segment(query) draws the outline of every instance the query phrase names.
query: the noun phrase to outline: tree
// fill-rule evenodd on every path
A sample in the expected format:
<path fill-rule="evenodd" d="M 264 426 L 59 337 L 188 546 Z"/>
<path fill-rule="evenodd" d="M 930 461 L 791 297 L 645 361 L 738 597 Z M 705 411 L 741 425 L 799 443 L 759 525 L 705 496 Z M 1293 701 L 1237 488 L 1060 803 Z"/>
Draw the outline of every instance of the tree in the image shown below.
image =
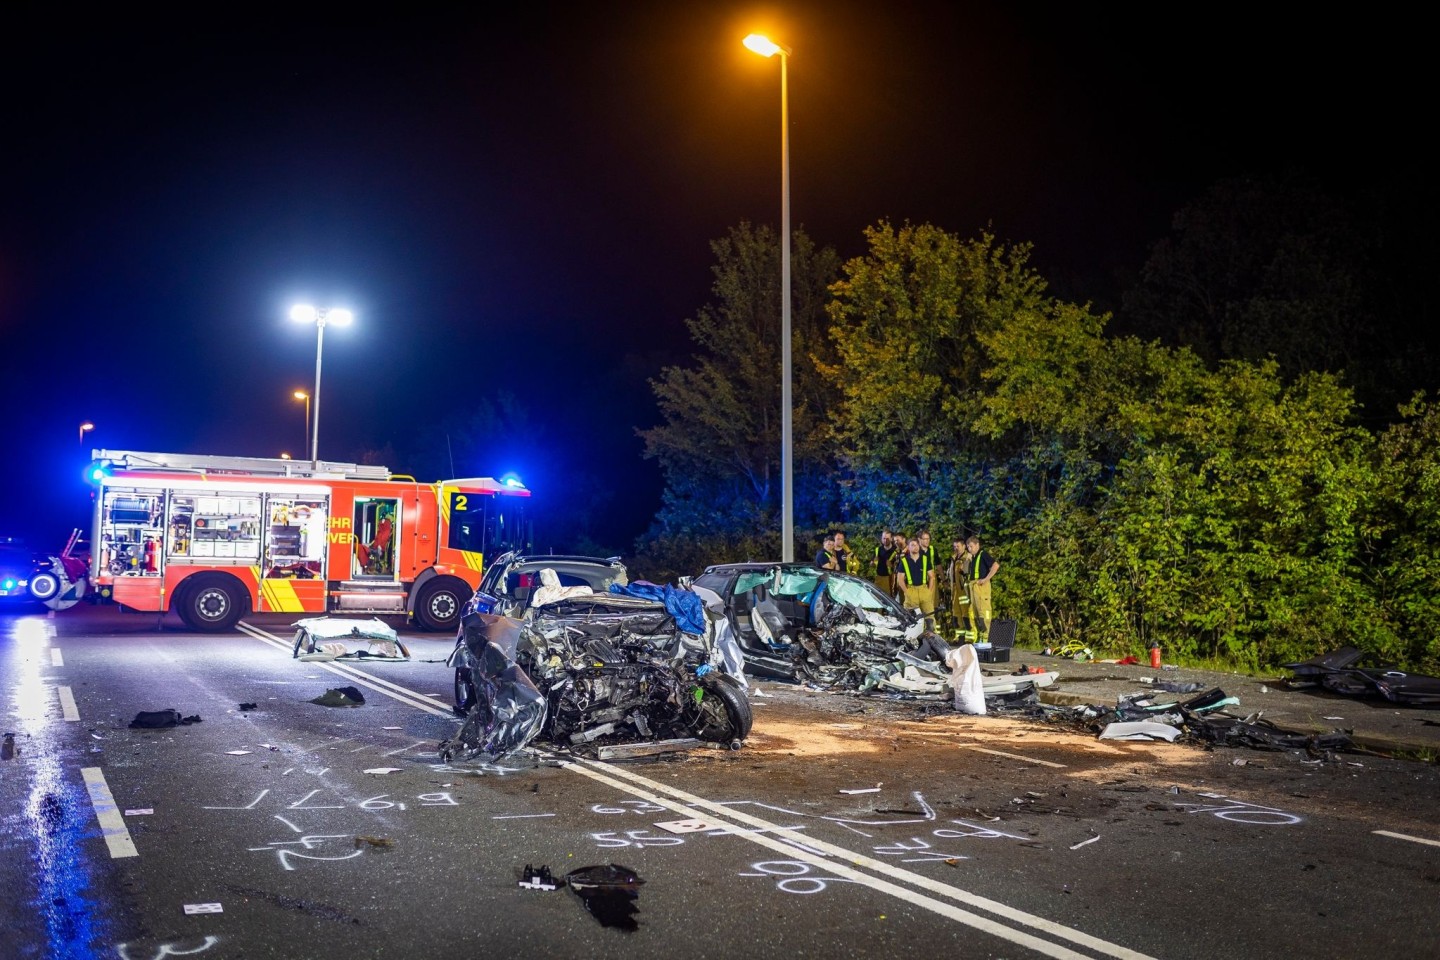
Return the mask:
<path fill-rule="evenodd" d="M 666 481 L 663 505 L 649 539 L 724 537 L 770 529 L 778 553 L 781 449 L 781 270 L 779 241 L 774 230 L 743 222 L 711 245 L 715 255 L 713 299 L 686 322 L 696 350 L 689 364 L 666 367 L 652 383 L 663 422 L 638 432 L 645 442 L 645 456 L 660 462 Z M 837 500 L 822 425 L 834 401 L 834 390 L 815 371 L 829 352 L 824 330 L 826 288 L 836 275 L 838 259 L 830 248 L 817 249 L 801 229 L 792 240 L 793 432 L 796 481 L 796 523 L 803 527 L 824 523 Z"/>
<path fill-rule="evenodd" d="M 1045 283 L 1028 265 L 1029 245 L 1005 246 L 988 233 L 968 242 L 931 225 L 895 227 L 885 221 L 866 230 L 868 253 L 844 264 L 845 278 L 833 285 L 829 310 L 836 360 L 818 367 L 840 392 L 841 400 L 832 431 L 855 468 L 904 471 L 924 482 L 933 465 L 962 459 L 974 450 L 970 440 L 984 365 L 978 332 L 1023 310 L 1042 310 Z"/>
<path fill-rule="evenodd" d="M 1288 378 L 1310 370 L 1338 372 L 1360 361 L 1359 375 L 1372 352 L 1367 343 L 1375 324 L 1365 300 L 1371 241 L 1347 205 L 1326 193 L 1315 181 L 1294 175 L 1277 178 L 1239 178 L 1216 183 L 1205 196 L 1175 214 L 1173 236 L 1156 243 L 1136 285 L 1124 294 L 1124 316 L 1137 332 L 1189 347 L 1212 365 L 1222 359 L 1276 360 L 1281 375 Z"/>

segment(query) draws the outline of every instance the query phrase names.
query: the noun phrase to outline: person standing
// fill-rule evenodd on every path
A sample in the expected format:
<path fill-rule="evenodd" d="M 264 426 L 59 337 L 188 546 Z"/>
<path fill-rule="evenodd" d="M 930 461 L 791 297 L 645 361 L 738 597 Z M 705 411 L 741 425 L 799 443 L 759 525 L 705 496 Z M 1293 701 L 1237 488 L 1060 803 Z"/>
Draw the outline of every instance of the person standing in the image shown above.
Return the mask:
<path fill-rule="evenodd" d="M 967 618 L 971 630 L 975 631 L 977 640 L 981 632 L 988 634 L 988 627 L 991 620 L 991 581 L 1000 568 L 999 563 L 983 550 L 978 536 L 971 535 L 966 542 L 967 555 L 966 572 L 968 578 L 967 591 L 970 602 Z"/>
<path fill-rule="evenodd" d="M 817 554 L 813 564 L 821 569 L 834 571 L 838 569 L 835 553 L 835 545 L 833 536 L 827 535 L 823 541 L 822 549 Z"/>
<path fill-rule="evenodd" d="M 900 550 L 888 529 L 882 529 L 880 541 L 875 548 L 873 561 L 874 567 L 873 584 L 887 595 L 894 595 L 894 573 Z"/>
<path fill-rule="evenodd" d="M 845 531 L 836 529 L 832 534 L 835 547 L 836 569 L 841 572 L 854 573 L 857 565 L 856 561 L 848 547 Z"/>
<path fill-rule="evenodd" d="M 963 538 L 956 538 L 952 543 L 952 555 L 946 569 L 949 595 L 949 626 L 956 631 L 960 631 L 965 620 L 963 608 L 967 608 L 969 603 L 966 591 L 965 576 L 968 556 Z"/>
<path fill-rule="evenodd" d="M 928 617 L 934 614 L 934 605 L 936 574 L 927 557 L 921 552 L 919 539 L 910 539 L 907 545 L 907 552 L 901 559 L 897 569 L 898 579 L 902 582 L 904 593 L 904 606 L 909 609 L 919 609 L 922 615 Z"/>

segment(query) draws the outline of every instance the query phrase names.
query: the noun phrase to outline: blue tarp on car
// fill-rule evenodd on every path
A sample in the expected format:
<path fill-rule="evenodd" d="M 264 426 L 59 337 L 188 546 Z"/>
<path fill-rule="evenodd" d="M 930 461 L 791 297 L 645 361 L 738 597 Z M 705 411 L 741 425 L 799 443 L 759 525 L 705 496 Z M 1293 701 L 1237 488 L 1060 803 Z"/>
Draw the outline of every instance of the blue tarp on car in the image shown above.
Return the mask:
<path fill-rule="evenodd" d="M 661 602 L 683 632 L 694 634 L 705 634 L 704 606 L 699 596 L 692 592 L 678 589 L 672 586 L 655 584 L 644 580 L 633 582 L 627 585 L 611 584 L 610 593 Z"/>

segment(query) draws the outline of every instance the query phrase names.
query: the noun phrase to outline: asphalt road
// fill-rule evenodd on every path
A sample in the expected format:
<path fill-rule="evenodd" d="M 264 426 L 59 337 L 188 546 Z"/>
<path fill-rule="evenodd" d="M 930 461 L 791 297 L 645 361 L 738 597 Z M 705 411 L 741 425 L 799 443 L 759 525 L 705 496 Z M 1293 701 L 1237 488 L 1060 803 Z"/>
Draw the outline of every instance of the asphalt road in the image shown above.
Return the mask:
<path fill-rule="evenodd" d="M 1318 763 L 1304 756 L 1108 741 L 1019 719 L 962 717 L 924 705 L 763 685 L 752 736 L 742 751 L 700 750 L 664 759 L 605 763 L 559 758 L 483 767 L 439 764 L 435 746 L 459 724 L 449 711 L 448 638 L 405 632 L 414 660 L 358 666 L 292 660 L 289 618 L 254 617 L 228 635 L 187 634 L 174 619 L 83 606 L 54 616 L 0 615 L 0 673 L 11 745 L 0 763 L 0 880 L 6 888 L 0 957 L 234 958 L 487 957 L 911 957 L 1258 958 L 1440 955 L 1433 932 L 1440 909 L 1440 767 L 1351 754 Z M 636 930 L 603 923 L 575 893 L 520 890 L 521 867 L 544 864 L 557 874 L 609 862 L 644 878 L 633 904 Z M 130 729 L 137 712 L 172 708 L 202 721 L 165 730 Z M 330 709 L 308 701 L 344 684 L 363 689 L 365 706 Z"/>

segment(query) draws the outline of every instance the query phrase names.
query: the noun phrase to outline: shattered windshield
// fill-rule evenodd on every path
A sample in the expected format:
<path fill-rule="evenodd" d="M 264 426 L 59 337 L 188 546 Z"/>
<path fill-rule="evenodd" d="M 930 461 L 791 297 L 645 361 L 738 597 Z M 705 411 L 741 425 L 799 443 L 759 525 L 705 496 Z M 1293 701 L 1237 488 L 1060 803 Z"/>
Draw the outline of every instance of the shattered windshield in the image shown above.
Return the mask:
<path fill-rule="evenodd" d="M 734 591 L 737 596 L 747 593 L 762 585 L 774 596 L 810 598 L 824 572 L 812 567 L 780 570 L 778 589 L 776 585 L 776 571 L 746 571 L 739 574 Z M 840 605 L 894 613 L 883 596 L 863 581 L 829 576 L 826 581 L 826 595 Z"/>

